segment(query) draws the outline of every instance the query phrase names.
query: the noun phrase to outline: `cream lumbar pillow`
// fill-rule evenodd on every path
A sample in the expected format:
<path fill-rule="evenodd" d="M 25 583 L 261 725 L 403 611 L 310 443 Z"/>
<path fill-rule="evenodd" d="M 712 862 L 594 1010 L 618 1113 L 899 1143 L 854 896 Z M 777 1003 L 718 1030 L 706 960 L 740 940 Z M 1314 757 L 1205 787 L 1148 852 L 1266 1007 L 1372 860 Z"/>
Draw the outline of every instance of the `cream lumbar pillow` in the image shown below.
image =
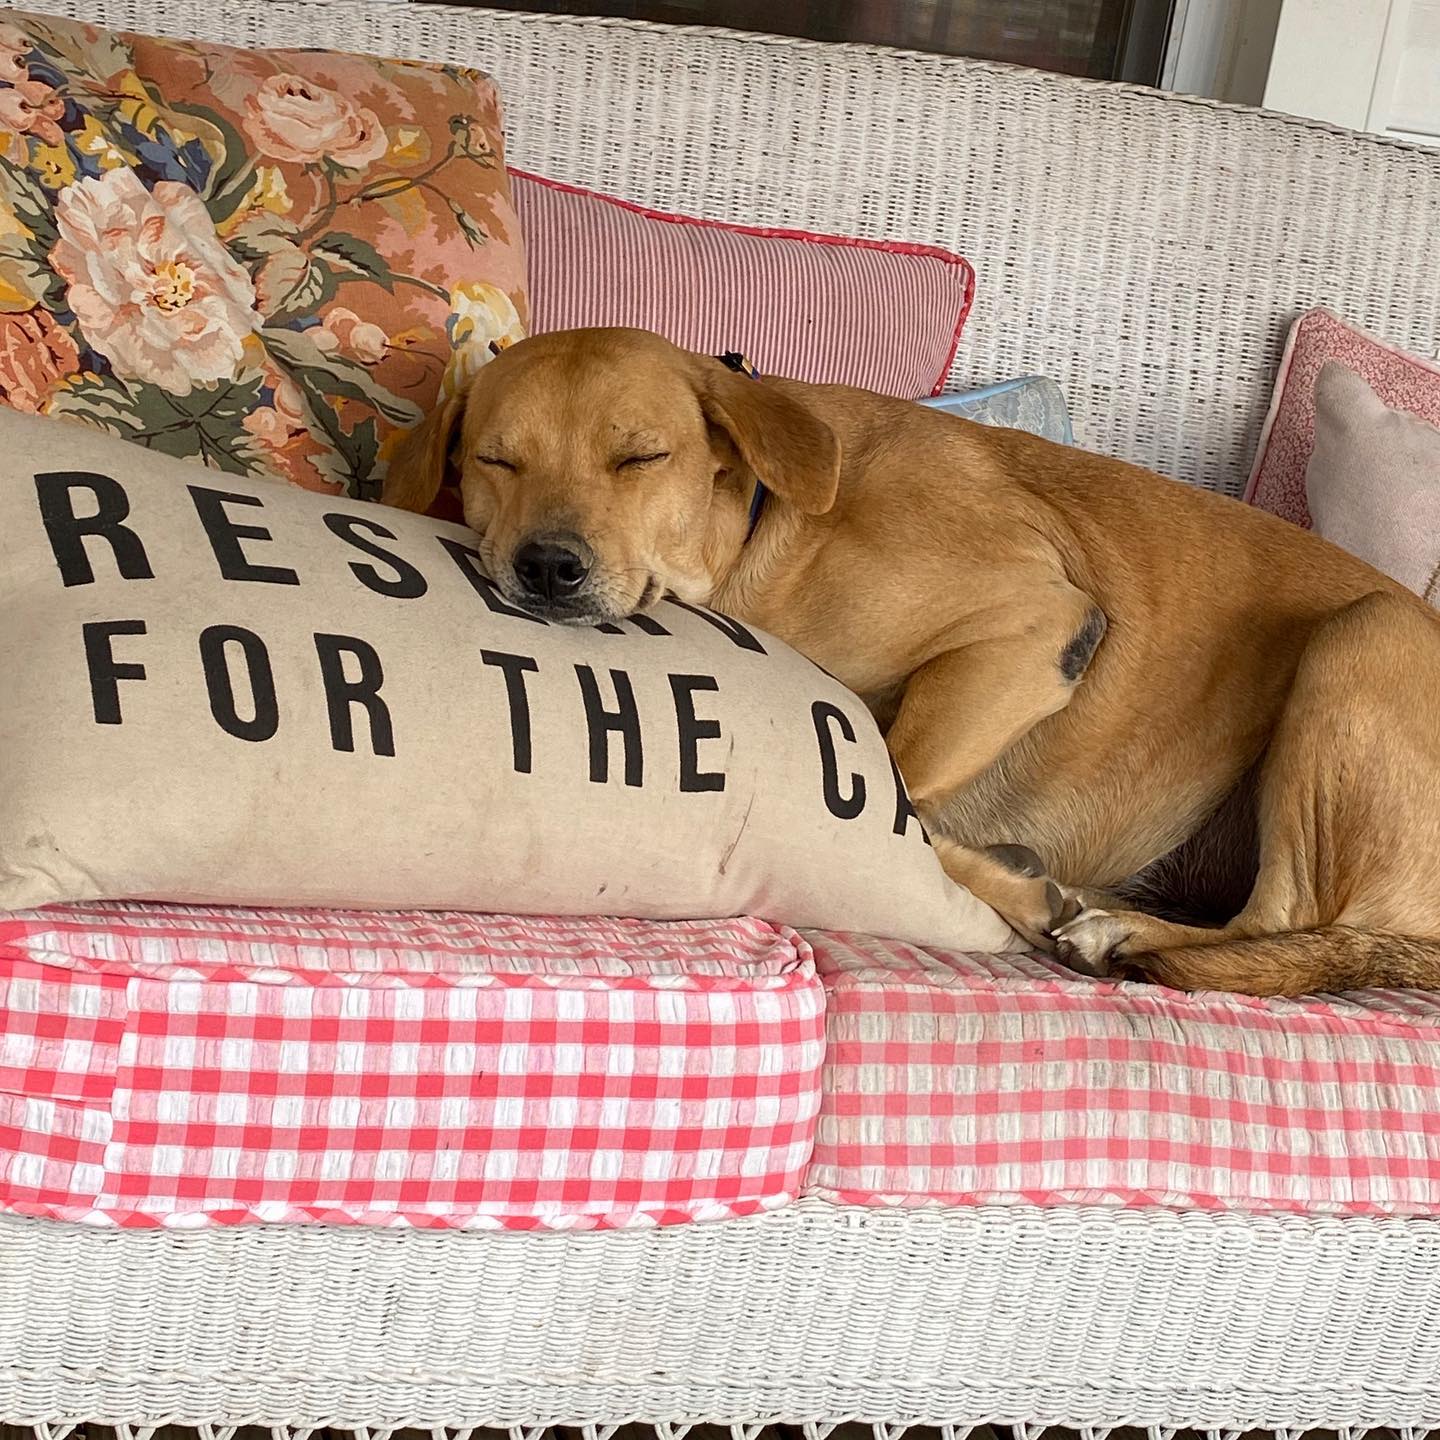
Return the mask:
<path fill-rule="evenodd" d="M 1315 444 L 1306 474 L 1308 506 L 1317 532 L 1440 608 L 1440 429 L 1413 415 L 1387 408 L 1362 377 L 1333 360 L 1322 368 L 1315 388 Z"/>
<path fill-rule="evenodd" d="M 990 950 L 1019 944 L 997 914 L 948 880 L 923 835 L 871 716 L 852 694 L 779 641 L 715 615 L 666 601 L 647 617 L 597 630 L 550 626 L 509 606 L 479 570 L 475 535 L 461 527 L 342 499 L 220 475 L 64 422 L 0 412 L 0 908 L 100 898 L 701 918 L 747 913 L 794 925 L 869 932 L 917 943 Z"/>

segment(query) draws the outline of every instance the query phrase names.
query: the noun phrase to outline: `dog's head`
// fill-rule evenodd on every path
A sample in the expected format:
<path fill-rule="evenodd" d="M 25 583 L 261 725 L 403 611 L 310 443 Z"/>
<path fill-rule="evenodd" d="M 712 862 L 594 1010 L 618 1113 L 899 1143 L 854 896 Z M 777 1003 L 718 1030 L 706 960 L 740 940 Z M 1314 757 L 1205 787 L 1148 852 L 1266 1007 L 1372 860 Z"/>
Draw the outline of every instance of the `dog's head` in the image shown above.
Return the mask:
<path fill-rule="evenodd" d="M 697 604 L 707 600 L 739 552 L 756 478 L 787 504 L 805 513 L 822 514 L 833 505 L 838 483 L 840 446 L 832 430 L 793 397 L 643 331 L 612 329 L 559 332 L 527 340 L 503 352 L 481 370 L 465 395 L 444 402 L 403 444 L 392 463 L 382 497 L 390 505 L 423 513 L 433 503 L 452 461 L 459 470 L 466 522 L 482 536 L 481 558 L 508 600 L 544 618 L 574 623 L 613 621 L 645 609 L 669 592 Z"/>

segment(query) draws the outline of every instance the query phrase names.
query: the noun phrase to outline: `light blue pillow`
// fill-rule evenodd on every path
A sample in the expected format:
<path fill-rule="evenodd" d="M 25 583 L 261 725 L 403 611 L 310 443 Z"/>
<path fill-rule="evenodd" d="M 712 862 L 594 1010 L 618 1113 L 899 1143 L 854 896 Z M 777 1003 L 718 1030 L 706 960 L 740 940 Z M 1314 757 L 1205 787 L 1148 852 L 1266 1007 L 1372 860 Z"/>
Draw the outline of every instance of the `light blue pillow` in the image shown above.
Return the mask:
<path fill-rule="evenodd" d="M 1054 381 L 1042 376 L 1027 376 L 970 391 L 937 396 L 918 402 L 979 423 L 1022 430 L 1059 443 L 1074 444 L 1074 433 L 1063 393 Z"/>

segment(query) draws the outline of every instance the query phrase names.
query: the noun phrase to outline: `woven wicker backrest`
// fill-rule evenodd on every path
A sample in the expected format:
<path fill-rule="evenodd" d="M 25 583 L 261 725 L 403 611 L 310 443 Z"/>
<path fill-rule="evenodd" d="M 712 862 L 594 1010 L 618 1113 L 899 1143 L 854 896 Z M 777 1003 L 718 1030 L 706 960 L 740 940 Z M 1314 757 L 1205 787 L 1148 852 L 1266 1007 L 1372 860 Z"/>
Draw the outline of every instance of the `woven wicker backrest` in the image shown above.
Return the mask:
<path fill-rule="evenodd" d="M 1395 342 L 1432 355 L 1440 342 L 1440 154 L 1332 130 L 1306 121 L 965 60 L 618 22 L 551 18 L 372 0 L 31 0 L 30 7 L 143 30 L 254 45 L 331 46 L 480 65 L 496 75 L 506 95 L 513 164 L 649 204 L 708 217 L 943 244 L 963 251 L 979 270 L 978 299 L 950 379 L 953 387 L 1044 371 L 1065 386 L 1083 444 L 1236 494 L 1248 473 L 1287 325 L 1301 309 L 1323 302 Z"/>

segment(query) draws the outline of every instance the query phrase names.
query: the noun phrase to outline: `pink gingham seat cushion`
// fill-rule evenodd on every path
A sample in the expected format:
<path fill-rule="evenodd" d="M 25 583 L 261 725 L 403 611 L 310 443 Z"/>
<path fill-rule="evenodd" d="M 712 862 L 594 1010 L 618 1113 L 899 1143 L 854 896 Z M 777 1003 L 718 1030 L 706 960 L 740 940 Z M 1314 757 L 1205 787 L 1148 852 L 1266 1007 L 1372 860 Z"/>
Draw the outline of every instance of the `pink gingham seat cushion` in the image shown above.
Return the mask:
<path fill-rule="evenodd" d="M 452 1228 L 607 1228 L 726 1218 L 782 1206 L 796 1194 L 812 1146 L 823 1038 L 823 999 L 807 946 L 793 934 L 750 919 L 665 924 L 622 920 L 571 921 L 450 914 L 255 911 L 107 904 L 0 916 L 0 1211 L 130 1227 L 277 1221 Z"/>
<path fill-rule="evenodd" d="M 819 932 L 797 935 L 751 920 L 682 923 L 343 912 L 285 912 L 110 904 L 58 908 L 0 918 L 0 1211 L 126 1227 L 274 1222 L 511 1229 L 647 1226 L 757 1214 L 804 1194 L 861 1205 L 1092 1204 L 1376 1215 L 1440 1214 L 1440 997 L 1387 991 L 1278 1003 L 1086 980 L 1040 957 L 963 954 Z"/>
<path fill-rule="evenodd" d="M 823 1103 L 806 1193 L 863 1204 L 1090 1204 L 1374 1215 L 1440 1215 L 1440 995 L 1378 991 L 1296 1001 L 1269 1001 L 1084 979 L 1043 958 L 932 951 L 859 937 L 807 932 L 828 997 Z"/>

